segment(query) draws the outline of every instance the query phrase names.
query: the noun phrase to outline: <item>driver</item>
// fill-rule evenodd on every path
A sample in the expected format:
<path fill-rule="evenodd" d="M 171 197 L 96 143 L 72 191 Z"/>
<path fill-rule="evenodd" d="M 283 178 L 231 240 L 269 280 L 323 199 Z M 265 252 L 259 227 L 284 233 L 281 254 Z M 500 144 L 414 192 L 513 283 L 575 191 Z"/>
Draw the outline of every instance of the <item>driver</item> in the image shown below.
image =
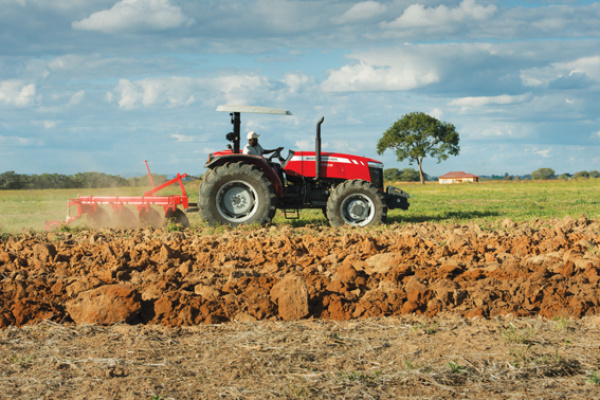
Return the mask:
<path fill-rule="evenodd" d="M 282 147 L 276 149 L 266 150 L 258 143 L 258 138 L 260 135 L 253 131 L 252 131 L 247 134 L 248 143 L 243 150 L 243 154 L 251 155 L 260 156 L 278 151 L 280 151 L 284 148 Z"/>

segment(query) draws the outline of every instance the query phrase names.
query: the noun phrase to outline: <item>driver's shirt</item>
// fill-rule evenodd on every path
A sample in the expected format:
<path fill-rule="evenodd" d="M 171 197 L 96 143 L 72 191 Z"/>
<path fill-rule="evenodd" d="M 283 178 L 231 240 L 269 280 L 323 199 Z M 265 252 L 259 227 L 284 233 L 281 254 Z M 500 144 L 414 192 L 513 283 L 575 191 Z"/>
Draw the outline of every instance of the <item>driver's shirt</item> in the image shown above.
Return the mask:
<path fill-rule="evenodd" d="M 246 144 L 246 145 L 243 150 L 243 154 L 253 155 L 258 156 L 262 156 L 264 152 L 264 150 L 260 144 L 256 144 L 256 146 L 251 146 L 250 144 Z"/>

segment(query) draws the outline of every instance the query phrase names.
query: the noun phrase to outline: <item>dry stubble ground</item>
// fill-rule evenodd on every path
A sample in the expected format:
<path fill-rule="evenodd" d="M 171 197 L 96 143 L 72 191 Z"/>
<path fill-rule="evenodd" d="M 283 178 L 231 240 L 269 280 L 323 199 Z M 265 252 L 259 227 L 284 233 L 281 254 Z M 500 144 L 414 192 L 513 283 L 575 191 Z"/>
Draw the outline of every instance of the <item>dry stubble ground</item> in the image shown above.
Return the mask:
<path fill-rule="evenodd" d="M 567 218 L 518 226 L 508 220 L 501 231 L 487 231 L 471 226 L 407 225 L 370 233 L 335 229 L 281 231 L 269 228 L 251 232 L 231 231 L 221 235 L 199 236 L 193 232 L 163 233 L 149 230 L 20 235 L 0 242 L 0 323 L 0 398 L 13 399 L 252 399 L 309 398 L 382 399 L 387 398 L 600 399 L 599 234 L 599 221 Z M 282 297 L 280 282 L 292 282 L 293 300 L 306 306 L 294 308 Z M 87 325 L 87 317 L 106 324 L 112 318 L 125 318 L 131 324 Z M 111 313 L 94 313 L 93 301 L 101 302 Z M 120 295 L 118 304 L 111 302 L 112 294 Z"/>
<path fill-rule="evenodd" d="M 594 382 L 600 356 L 598 333 L 600 318 L 590 317 L 572 321 L 562 320 L 550 321 L 537 318 L 515 319 L 500 317 L 492 319 L 465 319 L 451 314 L 433 319 L 413 316 L 393 317 L 338 322 L 317 320 L 290 322 L 229 323 L 220 325 L 173 328 L 153 325 L 71 326 L 47 323 L 19 328 L 10 327 L 0 332 L 2 378 L 0 384 L 2 399 L 314 399 L 597 399 L 600 395 L 599 385 Z"/>

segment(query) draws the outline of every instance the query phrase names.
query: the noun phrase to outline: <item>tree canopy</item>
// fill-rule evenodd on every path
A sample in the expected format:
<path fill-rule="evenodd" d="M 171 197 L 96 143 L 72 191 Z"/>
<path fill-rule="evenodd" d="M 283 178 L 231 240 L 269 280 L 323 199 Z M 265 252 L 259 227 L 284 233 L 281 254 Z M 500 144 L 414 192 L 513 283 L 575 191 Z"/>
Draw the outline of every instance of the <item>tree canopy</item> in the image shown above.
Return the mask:
<path fill-rule="evenodd" d="M 385 180 L 390 181 L 414 182 L 418 182 L 420 180 L 420 176 L 419 172 L 412 168 L 405 168 L 401 170 L 394 168 L 384 169 L 383 175 Z M 426 179 L 428 179 L 427 174 L 424 174 Z"/>
<path fill-rule="evenodd" d="M 578 178 L 584 178 L 586 179 L 590 177 L 590 176 L 589 172 L 585 171 L 580 171 L 576 173 L 575 173 L 573 177 L 573 178 L 577 179 Z"/>
<path fill-rule="evenodd" d="M 533 180 L 546 180 L 555 179 L 556 175 L 555 171 L 553 169 L 549 168 L 541 168 L 536 170 L 531 173 L 531 176 Z"/>
<path fill-rule="evenodd" d="M 399 162 L 407 160 L 411 166 L 415 161 L 418 165 L 421 184 L 426 182 L 422 167 L 423 159 L 427 157 L 435 157 L 438 163 L 446 159 L 451 155 L 455 156 L 459 154 L 459 135 L 453 124 L 443 122 L 422 112 L 413 112 L 405 115 L 394 123 L 388 130 L 383 133 L 383 137 L 377 142 L 377 152 L 381 155 L 388 149 L 394 149 Z"/>

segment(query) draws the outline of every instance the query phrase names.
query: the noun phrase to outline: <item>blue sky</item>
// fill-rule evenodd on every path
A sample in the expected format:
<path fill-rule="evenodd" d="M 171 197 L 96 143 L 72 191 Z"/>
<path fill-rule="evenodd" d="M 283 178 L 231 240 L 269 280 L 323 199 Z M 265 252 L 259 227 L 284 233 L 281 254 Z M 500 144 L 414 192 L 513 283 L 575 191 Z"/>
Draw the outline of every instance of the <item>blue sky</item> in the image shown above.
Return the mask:
<path fill-rule="evenodd" d="M 242 115 L 243 131 L 257 130 L 264 148 L 313 149 L 316 121 L 324 115 L 323 134 L 324 150 L 345 152 L 380 159 L 388 169 L 411 167 L 397 161 L 391 150 L 379 157 L 374 149 L 383 132 L 406 113 L 418 110 L 455 125 L 461 137 L 461 154 L 439 164 L 433 159 L 425 159 L 424 171 L 434 176 L 457 170 L 478 174 L 527 174 L 541 167 L 553 168 L 557 173 L 600 170 L 600 1 L 491 1 L 481 0 L 437 1 L 397 0 L 391 1 L 155 0 L 0 0 L 0 170 L 28 174 L 96 171 L 127 176 L 144 174 L 143 161 L 148 159 L 154 172 L 201 174 L 209 152 L 226 148 L 225 134 L 231 129 L 228 115 L 214 111 L 219 104 L 244 104 L 289 109 L 294 116 Z"/>

